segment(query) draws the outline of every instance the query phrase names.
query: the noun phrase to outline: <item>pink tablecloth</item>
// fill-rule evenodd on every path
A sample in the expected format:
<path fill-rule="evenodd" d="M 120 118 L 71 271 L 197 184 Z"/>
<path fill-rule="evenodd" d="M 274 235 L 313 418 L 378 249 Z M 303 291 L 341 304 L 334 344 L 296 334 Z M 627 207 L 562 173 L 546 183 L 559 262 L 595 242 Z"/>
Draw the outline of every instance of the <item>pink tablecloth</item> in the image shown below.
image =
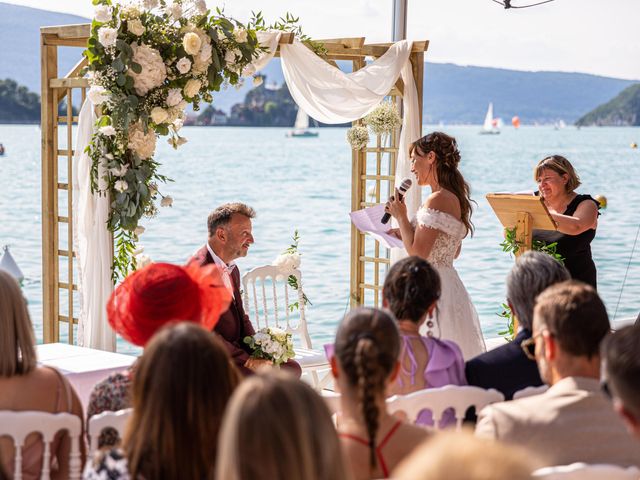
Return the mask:
<path fill-rule="evenodd" d="M 79 396 L 85 412 L 91 391 L 95 384 L 109 375 L 126 369 L 135 361 L 137 357 L 59 343 L 37 345 L 38 360 L 40 364 L 56 368 L 67 378 Z"/>

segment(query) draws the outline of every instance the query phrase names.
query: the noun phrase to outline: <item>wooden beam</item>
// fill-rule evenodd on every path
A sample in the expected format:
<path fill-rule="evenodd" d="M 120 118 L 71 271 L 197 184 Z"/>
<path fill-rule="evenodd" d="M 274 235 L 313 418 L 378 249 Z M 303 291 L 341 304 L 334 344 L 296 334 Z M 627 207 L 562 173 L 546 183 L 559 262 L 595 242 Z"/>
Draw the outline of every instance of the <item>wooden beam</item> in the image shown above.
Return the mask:
<path fill-rule="evenodd" d="M 56 36 L 61 39 L 78 38 L 88 39 L 90 35 L 90 26 L 89 22 L 84 24 L 76 24 L 57 26 L 46 26 L 40 28 L 41 35 L 49 35 Z"/>
<path fill-rule="evenodd" d="M 81 88 L 88 88 L 89 84 L 88 79 L 84 78 L 74 77 L 76 78 L 54 78 L 49 81 L 49 86 L 53 89 Z M 66 95 L 66 91 L 62 90 L 60 99 Z"/>

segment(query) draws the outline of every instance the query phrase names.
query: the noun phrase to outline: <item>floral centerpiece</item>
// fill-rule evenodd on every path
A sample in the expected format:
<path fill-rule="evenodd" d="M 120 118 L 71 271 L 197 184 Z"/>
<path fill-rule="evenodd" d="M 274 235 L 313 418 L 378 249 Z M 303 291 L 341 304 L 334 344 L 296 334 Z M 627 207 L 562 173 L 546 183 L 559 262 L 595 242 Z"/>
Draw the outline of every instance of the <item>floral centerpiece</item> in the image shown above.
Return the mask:
<path fill-rule="evenodd" d="M 253 350 L 252 358 L 269 360 L 278 366 L 293 358 L 295 355 L 293 348 L 292 334 L 275 327 L 267 327 L 261 329 L 253 336 L 248 336 L 244 338 L 244 342 Z"/>
<path fill-rule="evenodd" d="M 95 132 L 86 150 L 92 162 L 91 181 L 93 191 L 110 197 L 110 211 L 108 226 L 116 238 L 112 279 L 124 277 L 135 264 L 133 254 L 139 233 L 136 229 L 142 216 L 154 217 L 157 213 L 156 199 L 161 196 L 163 205 L 171 205 L 171 197 L 159 195 L 157 184 L 169 180 L 158 172 L 159 164 L 154 158 L 158 136 L 169 136 L 168 142 L 176 149 L 188 140 L 180 133 L 185 117 L 185 109 L 190 105 L 198 111 L 200 102 L 212 102 L 212 91 L 241 83 L 243 76 L 253 76 L 256 71 L 252 63 L 263 50 L 258 43 L 256 31 L 274 29 L 293 32 L 303 39 L 296 17 L 289 16 L 267 27 L 260 13 L 255 14 L 247 26 L 225 15 L 218 8 L 212 16 L 204 0 L 149 0 L 114 2 L 110 0 L 92 0 L 96 10 L 85 55 L 88 62 L 87 72 L 90 86 L 88 97 L 100 110 Z"/>

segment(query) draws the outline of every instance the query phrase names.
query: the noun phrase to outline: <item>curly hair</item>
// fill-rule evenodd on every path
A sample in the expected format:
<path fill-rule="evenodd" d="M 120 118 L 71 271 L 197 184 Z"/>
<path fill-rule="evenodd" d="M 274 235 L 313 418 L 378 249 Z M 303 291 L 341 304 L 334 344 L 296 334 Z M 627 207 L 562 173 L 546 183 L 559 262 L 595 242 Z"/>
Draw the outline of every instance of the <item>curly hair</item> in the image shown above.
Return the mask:
<path fill-rule="evenodd" d="M 383 288 L 383 296 L 387 303 L 389 309 L 398 320 L 409 320 L 417 324 L 432 304 L 439 299 L 441 291 L 441 284 L 438 272 L 425 260 L 416 256 L 410 256 L 395 263 L 387 273 Z"/>
<path fill-rule="evenodd" d="M 379 426 L 380 413 L 375 399 L 384 394 L 386 381 L 393 371 L 400 353 L 400 338 L 395 322 L 389 314 L 382 310 L 370 308 L 358 308 L 349 313 L 340 324 L 335 341 L 335 354 L 338 362 L 345 374 L 349 384 L 357 389 L 360 409 L 363 415 L 368 435 L 370 454 L 370 465 L 373 470 L 376 466 L 376 437 Z"/>
<path fill-rule="evenodd" d="M 455 194 L 459 201 L 461 209 L 461 219 L 468 231 L 473 235 L 474 227 L 471 221 L 472 209 L 470 194 L 470 188 L 458 168 L 461 158 L 456 139 L 442 132 L 433 132 L 412 143 L 410 147 L 410 154 L 417 150 L 417 152 L 420 156 L 424 156 L 433 151 L 436 156 L 435 168 L 438 182 L 441 186 Z"/>

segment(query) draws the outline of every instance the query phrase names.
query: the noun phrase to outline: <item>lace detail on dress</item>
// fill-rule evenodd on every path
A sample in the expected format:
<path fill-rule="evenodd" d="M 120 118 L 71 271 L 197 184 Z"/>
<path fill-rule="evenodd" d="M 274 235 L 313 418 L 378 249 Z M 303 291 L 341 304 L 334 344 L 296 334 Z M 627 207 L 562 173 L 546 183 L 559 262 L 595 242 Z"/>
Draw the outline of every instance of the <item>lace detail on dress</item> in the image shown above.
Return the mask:
<path fill-rule="evenodd" d="M 435 266 L 452 267 L 454 259 L 462 240 L 467 233 L 465 225 L 454 217 L 444 212 L 423 207 L 421 207 L 416 214 L 416 218 L 418 225 L 424 226 L 438 230 L 439 232 L 427 260 Z"/>

